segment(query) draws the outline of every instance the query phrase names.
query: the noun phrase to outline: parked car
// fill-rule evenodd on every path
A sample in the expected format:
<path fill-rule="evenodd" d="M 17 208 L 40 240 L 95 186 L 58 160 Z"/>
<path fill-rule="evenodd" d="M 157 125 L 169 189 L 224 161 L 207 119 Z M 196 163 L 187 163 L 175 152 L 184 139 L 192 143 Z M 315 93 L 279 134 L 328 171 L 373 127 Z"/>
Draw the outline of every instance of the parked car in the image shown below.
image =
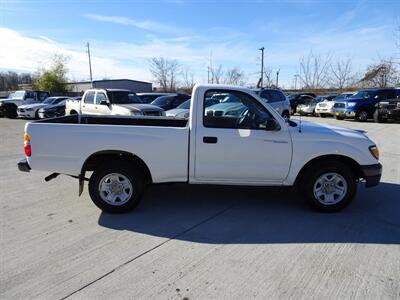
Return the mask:
<path fill-rule="evenodd" d="M 137 93 L 136 95 L 141 99 L 142 103 L 149 104 L 153 101 L 159 97 L 164 96 L 171 95 L 171 93 Z"/>
<path fill-rule="evenodd" d="M 106 115 L 138 116 L 142 115 L 157 116 L 161 116 L 165 115 L 164 110 L 156 106 L 148 104 L 143 104 L 136 94 L 128 90 L 116 89 L 90 89 L 85 92 L 81 101 L 71 100 L 67 100 L 66 105 L 66 115 L 75 114 Z"/>
<path fill-rule="evenodd" d="M 315 108 L 315 113 L 322 117 L 330 116 L 334 116 L 333 105 L 334 107 L 335 102 L 340 100 L 345 99 L 353 95 L 355 93 L 353 92 L 345 92 L 333 98 L 329 97 L 318 103 L 317 104 Z"/>
<path fill-rule="evenodd" d="M 28 104 L 39 103 L 43 101 L 51 95 L 47 92 L 43 91 L 18 90 L 14 93 L 7 99 L 0 100 L 0 116 L 4 116 L 10 118 L 17 118 L 17 107 L 23 105 Z"/>
<path fill-rule="evenodd" d="M 66 99 L 56 104 L 48 105 L 39 109 L 38 114 L 39 118 L 43 119 L 44 118 L 49 118 L 63 116 L 65 115 L 66 101 L 68 100 Z M 73 100 L 80 101 L 82 97 L 72 97 L 67 99 Z"/>
<path fill-rule="evenodd" d="M 245 113 L 246 107 L 242 102 L 240 98 L 237 95 L 230 93 L 224 95 L 224 98 L 217 103 L 211 106 L 205 107 L 205 114 L 208 116 L 225 116 L 235 118 L 237 118 Z M 213 97 L 209 97 L 210 99 Z"/>
<path fill-rule="evenodd" d="M 159 107 L 167 111 L 168 110 L 174 109 L 187 100 L 190 99 L 190 96 L 185 94 L 174 94 L 170 95 L 164 96 L 159 97 L 152 102 L 151 103 L 151 104 Z"/>
<path fill-rule="evenodd" d="M 188 100 L 184 102 L 176 108 L 171 110 L 166 111 L 166 115 L 167 117 L 184 118 L 188 118 L 190 113 L 190 107 L 191 99 Z M 220 102 L 219 98 L 210 98 L 212 97 L 205 99 L 205 105 L 204 103 L 205 108 L 207 108 Z"/>
<path fill-rule="evenodd" d="M 310 96 L 304 96 L 302 99 L 304 103 L 302 104 L 298 104 L 296 110 L 297 113 L 301 115 L 315 115 L 315 110 L 317 103 L 322 99 L 320 98 L 314 98 Z"/>
<path fill-rule="evenodd" d="M 38 119 L 39 117 L 39 109 L 40 109 L 49 105 L 52 105 L 57 104 L 67 99 L 69 97 L 65 97 L 61 96 L 62 97 L 50 97 L 46 98 L 43 102 L 39 103 L 32 104 L 22 105 L 17 108 L 17 111 L 18 117 L 23 118 L 27 118 L 34 119 L 34 118 Z"/>
<path fill-rule="evenodd" d="M 288 97 L 290 104 L 291 108 L 291 112 L 293 115 L 296 111 L 297 107 L 297 105 L 302 104 L 304 104 L 307 100 L 308 102 L 311 98 L 315 98 L 317 96 L 313 93 L 293 93 L 295 94 L 290 94 Z"/>
<path fill-rule="evenodd" d="M 289 101 L 285 95 L 281 90 L 277 89 L 265 88 L 261 88 L 263 89 L 253 89 L 256 93 L 275 109 L 285 118 L 290 118 L 291 107 Z"/>
<path fill-rule="evenodd" d="M 389 99 L 396 98 L 396 90 L 393 88 L 376 88 L 374 89 L 367 89 L 361 90 L 350 97 L 339 101 L 335 101 L 334 108 L 335 115 L 336 119 L 342 120 L 346 118 L 351 118 L 355 119 L 359 121 L 366 121 L 370 118 L 372 118 L 376 108 L 375 106 L 378 102 L 383 101 Z"/>
<path fill-rule="evenodd" d="M 384 100 L 382 100 L 376 104 L 376 109 L 374 113 L 374 121 L 380 123 L 386 122 L 389 120 L 400 121 L 400 88 L 396 88 L 396 98 Z"/>
<path fill-rule="evenodd" d="M 46 182 L 64 173 L 79 179 L 79 190 L 82 194 L 87 172 L 92 172 L 89 181 L 89 194 L 94 203 L 104 211 L 118 213 L 130 211 L 137 206 L 146 186 L 153 183 L 182 182 L 193 184 L 255 185 L 274 186 L 298 186 L 312 205 L 318 210 L 330 212 L 340 210 L 350 203 L 354 197 L 360 178 L 365 179 L 367 187 L 378 185 L 383 168 L 379 163 L 379 151 L 375 144 L 364 133 L 354 130 L 307 122 L 296 122 L 282 118 L 280 114 L 249 89 L 242 87 L 211 85 L 196 85 L 193 91 L 189 119 L 158 118 L 75 115 L 31 122 L 25 126 L 24 143 L 25 159 L 17 163 L 20 171 L 40 170 L 53 172 L 46 178 Z M 214 93 L 224 92 L 238 99 L 245 108 L 245 113 L 235 117 L 228 115 L 209 115 L 204 108 L 204 101 Z"/>

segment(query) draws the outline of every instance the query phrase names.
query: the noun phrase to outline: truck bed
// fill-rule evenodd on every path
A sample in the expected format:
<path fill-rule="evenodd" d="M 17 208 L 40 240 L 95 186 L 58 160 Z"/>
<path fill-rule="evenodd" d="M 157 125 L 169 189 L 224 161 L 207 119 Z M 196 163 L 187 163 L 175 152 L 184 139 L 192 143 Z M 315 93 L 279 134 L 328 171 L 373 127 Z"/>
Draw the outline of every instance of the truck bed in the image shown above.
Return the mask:
<path fill-rule="evenodd" d="M 137 156 L 147 165 L 153 175 L 153 182 L 186 181 L 188 174 L 188 154 L 189 132 L 188 121 L 184 119 L 175 119 L 163 117 L 137 117 L 80 115 L 71 115 L 62 117 L 48 119 L 32 122 L 26 124 L 25 131 L 29 136 L 33 154 L 27 160 L 32 169 L 71 175 L 79 175 L 84 162 L 94 153 L 115 151 L 127 153 Z"/>
<path fill-rule="evenodd" d="M 133 117 L 125 116 L 111 116 L 81 115 L 80 120 L 80 124 L 88 124 L 111 125 L 119 125 L 146 126 L 169 127 L 186 127 L 188 120 L 186 119 L 176 119 L 165 117 L 145 117 L 137 116 Z M 67 116 L 59 117 L 55 118 L 45 119 L 34 122 L 36 123 L 46 123 L 79 124 L 79 115 L 69 115 Z"/>

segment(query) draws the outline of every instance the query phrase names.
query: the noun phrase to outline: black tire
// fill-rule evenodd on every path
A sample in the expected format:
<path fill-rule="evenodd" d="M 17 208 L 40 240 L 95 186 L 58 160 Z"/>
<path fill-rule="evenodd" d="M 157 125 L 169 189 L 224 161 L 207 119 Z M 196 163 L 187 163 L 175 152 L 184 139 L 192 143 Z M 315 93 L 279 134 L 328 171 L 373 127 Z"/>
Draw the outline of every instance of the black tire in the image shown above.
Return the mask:
<path fill-rule="evenodd" d="M 12 110 L 8 110 L 5 112 L 5 116 L 8 118 L 13 119 L 17 118 L 17 116 L 18 116 L 16 111 Z"/>
<path fill-rule="evenodd" d="M 39 119 L 39 114 L 38 109 L 35 113 L 35 119 Z"/>
<path fill-rule="evenodd" d="M 346 207 L 354 198 L 357 188 L 357 179 L 352 169 L 340 161 L 335 161 L 333 160 L 313 165 L 303 173 L 304 179 L 301 184 L 302 184 L 303 193 L 311 206 L 315 209 L 322 212 L 336 212 Z M 320 199 L 315 196 L 314 187 L 317 188 L 320 183 L 320 178 L 324 175 L 329 177 L 329 173 L 332 178 L 336 173 L 340 179 L 337 184 L 343 187 L 345 186 L 344 181 L 347 186 L 343 195 L 339 195 L 335 192 L 331 192 L 334 199 L 332 203 L 324 203 L 325 199 L 323 194 Z"/>
<path fill-rule="evenodd" d="M 327 116 L 324 114 L 320 114 L 318 115 L 322 118 L 325 118 Z"/>
<path fill-rule="evenodd" d="M 368 119 L 368 114 L 365 110 L 361 109 L 358 112 L 357 110 L 356 116 L 356 120 L 362 122 L 366 122 Z"/>
<path fill-rule="evenodd" d="M 112 213 L 125 213 L 131 211 L 136 208 L 139 203 L 145 188 L 145 178 L 140 168 L 133 164 L 127 163 L 124 161 L 114 161 L 107 163 L 100 166 L 95 169 L 89 181 L 89 193 L 92 200 L 96 206 L 105 212 Z M 132 191 L 129 197 L 125 200 L 123 204 L 118 204 L 112 205 L 102 198 L 107 196 L 104 191 L 101 196 L 100 183 L 105 182 L 104 178 L 111 174 L 119 174 L 121 179 L 128 180 L 131 185 Z M 120 198 L 119 202 L 123 201 Z M 114 181 L 118 184 L 120 182 Z M 120 189 L 125 189 L 121 187 Z"/>
<path fill-rule="evenodd" d="M 376 110 L 375 111 L 373 117 L 375 122 L 378 123 L 383 123 L 387 122 L 387 118 L 383 117 L 380 113 L 378 109 Z"/>
<path fill-rule="evenodd" d="M 335 118 L 338 120 L 344 120 L 345 118 L 344 117 L 335 115 Z"/>
<path fill-rule="evenodd" d="M 286 119 L 289 119 L 290 117 L 290 113 L 288 111 L 284 111 L 282 114 L 282 117 Z"/>

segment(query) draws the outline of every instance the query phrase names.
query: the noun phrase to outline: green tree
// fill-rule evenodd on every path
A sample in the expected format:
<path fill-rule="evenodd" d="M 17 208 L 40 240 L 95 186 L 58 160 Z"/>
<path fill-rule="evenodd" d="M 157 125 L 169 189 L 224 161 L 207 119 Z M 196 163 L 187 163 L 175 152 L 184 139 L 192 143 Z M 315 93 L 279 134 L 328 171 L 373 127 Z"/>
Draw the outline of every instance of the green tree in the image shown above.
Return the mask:
<path fill-rule="evenodd" d="M 54 54 L 51 60 L 51 64 L 49 68 L 41 67 L 38 73 L 39 73 L 38 77 L 34 80 L 33 85 L 34 88 L 51 92 L 67 92 L 68 88 L 67 69 L 67 65 L 68 57 L 58 54 Z"/>

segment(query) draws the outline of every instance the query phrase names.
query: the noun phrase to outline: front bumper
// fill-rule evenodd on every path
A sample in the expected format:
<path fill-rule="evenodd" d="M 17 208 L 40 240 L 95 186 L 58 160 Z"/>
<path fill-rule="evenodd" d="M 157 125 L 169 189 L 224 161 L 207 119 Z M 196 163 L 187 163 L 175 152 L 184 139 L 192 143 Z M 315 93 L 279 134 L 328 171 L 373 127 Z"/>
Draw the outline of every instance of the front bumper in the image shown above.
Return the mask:
<path fill-rule="evenodd" d="M 35 118 L 35 113 L 30 111 L 28 112 L 21 112 L 17 111 L 18 117 L 23 118 Z"/>
<path fill-rule="evenodd" d="M 333 110 L 335 116 L 336 116 L 344 118 L 355 118 L 356 114 L 356 112 L 355 110 L 345 109 L 337 109 L 337 108 Z"/>
<path fill-rule="evenodd" d="M 333 108 L 318 108 L 318 106 L 315 110 L 315 113 L 322 114 L 326 114 L 333 115 L 333 113 L 334 115 Z"/>
<path fill-rule="evenodd" d="M 19 161 L 17 165 L 19 170 L 23 172 L 30 172 L 31 169 L 26 159 L 22 159 L 24 160 Z"/>
<path fill-rule="evenodd" d="M 379 162 L 378 164 L 368 165 L 360 165 L 361 169 L 363 176 L 363 177 L 366 181 L 366 187 L 372 187 L 378 185 L 380 181 L 382 173 L 382 166 Z"/>
<path fill-rule="evenodd" d="M 379 108 L 379 114 L 384 117 L 386 118 L 399 119 L 400 119 L 400 108 Z"/>

